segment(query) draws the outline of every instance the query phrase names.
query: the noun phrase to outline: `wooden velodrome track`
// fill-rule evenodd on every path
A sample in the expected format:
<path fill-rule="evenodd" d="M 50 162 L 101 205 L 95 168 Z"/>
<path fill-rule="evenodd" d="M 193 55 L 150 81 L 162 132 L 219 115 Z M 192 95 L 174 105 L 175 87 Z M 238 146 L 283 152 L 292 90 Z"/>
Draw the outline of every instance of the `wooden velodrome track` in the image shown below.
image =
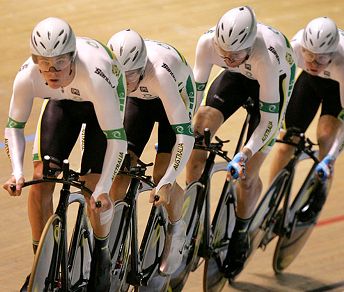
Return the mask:
<path fill-rule="evenodd" d="M 344 28 L 344 2 L 340 0 L 301 0 L 275 1 L 263 0 L 257 1 L 161 0 L 148 0 L 144 1 L 132 0 L 102 1 L 81 0 L 39 1 L 0 0 L 0 37 L 1 41 L 0 92 L 1 103 L 0 112 L 0 132 L 3 133 L 7 118 L 13 78 L 20 67 L 29 55 L 29 36 L 34 25 L 43 18 L 53 16 L 64 18 L 70 23 L 77 35 L 95 38 L 105 43 L 112 34 L 129 26 L 141 33 L 143 37 L 171 43 L 183 53 L 189 62 L 193 65 L 195 47 L 198 37 L 217 22 L 218 18 L 230 8 L 244 4 L 251 5 L 255 10 L 258 20 L 277 28 L 290 38 L 299 29 L 303 27 L 313 18 L 325 15 L 332 17 L 337 23 L 339 27 Z M 344 156 L 337 160 L 336 172 L 330 196 L 321 216 L 320 224 L 316 227 L 309 241 L 296 261 L 280 277 L 274 275 L 271 265 L 275 242 L 271 243 L 265 252 L 259 250 L 232 287 L 227 285 L 223 291 L 344 291 L 344 185 L 342 171 L 344 171 Z M 4 191 L 0 191 L 0 292 L 18 291 L 30 269 L 32 260 L 31 235 L 27 215 L 27 189 L 20 198 L 12 198 Z M 28 180 L 31 176 L 31 157 L 32 139 L 40 108 L 41 101 L 37 100 L 25 130 L 28 141 L 25 159 L 25 175 Z M 239 112 L 223 126 L 218 135 L 224 139 L 236 140 L 244 112 Z M 0 178 L 1 184 L 9 178 L 11 171 L 10 165 L 4 150 L 4 144 L 0 143 Z M 184 291 L 202 291 L 202 265 L 189 279 Z M 143 161 L 153 161 L 155 136 L 154 134 L 143 156 Z M 140 199 L 140 214 L 147 213 L 149 206 L 146 195 Z M 261 174 L 266 187 L 269 165 L 271 154 L 262 168 Z M 71 158 L 71 165 L 77 168 L 79 155 L 77 148 Z M 313 123 L 308 133 L 311 138 L 315 138 L 315 124 Z M 141 218 L 141 230 L 145 223 L 145 218 Z M 224 178 L 220 178 L 219 189 Z M 228 149 L 233 151 L 233 146 L 229 145 Z M 179 181 L 183 184 L 183 176 Z"/>

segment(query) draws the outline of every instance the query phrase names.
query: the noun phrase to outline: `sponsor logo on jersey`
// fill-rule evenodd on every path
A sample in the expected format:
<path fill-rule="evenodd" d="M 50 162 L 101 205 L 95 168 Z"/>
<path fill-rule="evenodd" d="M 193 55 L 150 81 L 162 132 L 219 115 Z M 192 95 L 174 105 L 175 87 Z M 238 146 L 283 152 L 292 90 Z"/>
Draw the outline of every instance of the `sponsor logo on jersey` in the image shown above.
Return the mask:
<path fill-rule="evenodd" d="M 11 160 L 10 152 L 9 147 L 8 139 L 5 138 L 4 144 L 5 146 L 5 150 L 7 155 L 10 160 Z"/>
<path fill-rule="evenodd" d="M 179 143 L 177 146 L 177 151 L 175 159 L 173 166 L 174 169 L 177 170 L 180 164 L 183 153 L 184 145 L 183 143 Z"/>
<path fill-rule="evenodd" d="M 96 74 L 97 74 L 104 79 L 105 79 L 106 82 L 113 88 L 115 88 L 115 85 L 112 84 L 110 80 L 100 68 L 95 68 L 97 69 L 93 72 Z"/>
<path fill-rule="evenodd" d="M 71 88 L 71 93 L 74 95 L 80 96 L 80 91 L 79 90 L 75 88 Z"/>
<path fill-rule="evenodd" d="M 27 68 L 28 66 L 27 62 L 26 64 L 22 65 L 19 70 L 19 72 Z"/>
<path fill-rule="evenodd" d="M 112 65 L 112 70 L 113 74 L 117 77 L 119 77 L 119 76 L 121 72 L 117 65 L 113 64 L 115 65 Z"/>
<path fill-rule="evenodd" d="M 176 78 L 174 74 L 167 64 L 163 63 L 162 68 L 166 69 L 167 71 L 171 76 L 174 80 L 175 82 L 176 80 Z"/>
<path fill-rule="evenodd" d="M 141 86 L 139 87 L 141 92 L 149 93 L 148 92 L 148 91 L 147 87 L 143 86 Z"/>
<path fill-rule="evenodd" d="M 280 64 L 280 60 L 279 56 L 274 47 L 270 46 L 268 49 L 276 58 L 278 62 L 278 64 Z"/>
<path fill-rule="evenodd" d="M 294 61 L 293 58 L 289 52 L 287 52 L 285 58 L 288 64 L 291 65 L 295 62 Z"/>
<path fill-rule="evenodd" d="M 251 64 L 249 64 L 245 63 L 245 68 L 246 70 L 250 70 L 251 72 Z"/>
<path fill-rule="evenodd" d="M 115 176 L 118 172 L 122 164 L 124 156 L 124 153 L 123 152 L 119 152 L 117 163 L 116 163 L 114 171 L 112 178 L 112 180 L 113 180 Z"/>
<path fill-rule="evenodd" d="M 273 125 L 272 121 L 269 121 L 268 124 L 267 129 L 266 129 L 263 137 L 262 138 L 262 142 L 266 142 L 265 141 L 268 137 L 272 129 L 272 125 Z"/>

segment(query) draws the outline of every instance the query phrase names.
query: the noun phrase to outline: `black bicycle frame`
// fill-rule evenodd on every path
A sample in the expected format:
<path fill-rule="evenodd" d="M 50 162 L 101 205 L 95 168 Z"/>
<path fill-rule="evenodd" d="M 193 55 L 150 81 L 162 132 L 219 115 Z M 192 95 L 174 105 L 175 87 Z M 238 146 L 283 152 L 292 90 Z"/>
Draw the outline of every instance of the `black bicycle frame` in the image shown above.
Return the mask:
<path fill-rule="evenodd" d="M 142 182 L 146 183 L 148 185 L 153 189 L 156 185 L 151 181 L 149 177 L 144 176 L 144 173 L 139 172 L 133 176 L 127 193 L 124 200 L 127 204 L 128 208 L 126 209 L 126 213 L 122 217 L 124 221 L 123 232 L 124 236 L 129 232 L 130 223 L 132 227 L 131 232 L 131 245 L 130 270 L 127 275 L 127 283 L 128 283 L 134 286 L 146 286 L 150 278 L 154 271 L 154 268 L 158 263 L 153 264 L 153 267 L 143 271 L 139 267 L 139 263 L 142 262 L 141 254 L 138 253 L 139 249 L 138 239 L 137 220 L 137 208 L 136 206 L 137 198 L 139 194 L 139 190 Z M 156 218 L 157 207 L 153 204 L 151 211 L 147 224 L 150 228 L 146 229 L 142 241 L 143 246 L 147 241 L 149 233 L 152 229 L 154 223 L 154 219 Z M 127 174 L 131 175 L 130 172 Z"/>
<path fill-rule="evenodd" d="M 304 193 L 305 189 L 309 186 L 310 181 L 312 180 L 314 171 L 319 161 L 315 156 L 313 151 L 305 146 L 305 140 L 300 141 L 299 143 L 294 143 L 285 141 L 277 140 L 279 142 L 291 145 L 296 147 L 295 151 L 293 156 L 288 163 L 282 170 L 286 172 L 285 177 L 282 188 L 280 188 L 280 192 L 276 195 L 276 199 L 272 200 L 277 209 L 283 198 L 282 216 L 281 225 L 277 227 L 278 235 L 291 234 L 294 226 L 289 226 L 289 219 L 290 212 L 296 212 L 294 206 L 300 206 L 302 198 L 300 194 Z M 294 199 L 291 206 L 290 205 L 291 190 L 294 176 L 295 174 L 295 169 L 296 165 L 300 158 L 303 153 L 307 154 L 313 160 L 313 164 L 301 186 Z M 315 145 L 308 140 L 311 146 Z"/>
<path fill-rule="evenodd" d="M 198 200 L 198 218 L 199 218 L 203 208 L 203 204 L 205 201 L 205 206 L 204 227 L 202 245 L 200 248 L 199 254 L 204 258 L 209 258 L 214 251 L 210 244 L 211 231 L 210 226 L 210 197 L 209 193 L 211 176 L 217 153 L 210 151 L 208 158 L 207 158 L 205 167 L 199 181 L 202 185 L 199 195 Z M 245 119 L 239 136 L 234 155 L 239 152 L 243 144 L 243 141 L 246 134 L 251 116 L 250 110 L 254 105 L 254 101 L 249 97 L 248 100 L 243 107 L 247 110 L 247 114 Z M 230 181 L 226 180 L 222 189 L 220 197 L 218 202 L 218 206 L 222 206 L 222 205 L 226 199 L 229 187 L 233 187 Z M 219 216 L 220 208 L 217 207 L 213 218 L 213 222 L 215 222 Z M 197 234 L 198 230 L 195 230 L 194 236 L 198 235 Z M 229 222 L 225 225 L 229 224 Z"/>

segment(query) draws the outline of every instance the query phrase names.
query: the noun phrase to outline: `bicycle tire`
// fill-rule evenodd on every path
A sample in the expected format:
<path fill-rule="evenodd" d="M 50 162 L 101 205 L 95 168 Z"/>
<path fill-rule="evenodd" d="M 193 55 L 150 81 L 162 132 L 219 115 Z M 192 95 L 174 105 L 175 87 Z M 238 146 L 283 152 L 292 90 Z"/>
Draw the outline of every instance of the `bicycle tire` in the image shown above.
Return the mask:
<path fill-rule="evenodd" d="M 83 196 L 79 193 L 72 193 L 69 198 L 69 205 L 75 203 L 75 202 L 79 203 L 78 211 L 69 247 L 68 254 L 68 268 L 70 283 L 70 291 L 86 291 L 88 282 L 90 275 L 90 270 L 92 255 L 93 245 L 92 241 L 93 237 L 92 235 L 93 233 L 85 213 L 85 200 Z"/>
<path fill-rule="evenodd" d="M 128 218 L 129 214 L 128 215 L 129 208 L 128 204 L 123 201 L 119 201 L 114 204 L 114 216 L 111 227 L 110 231 L 109 242 L 109 246 L 111 257 L 112 266 L 111 271 L 111 284 L 110 291 L 114 292 L 117 291 L 128 291 L 129 286 L 126 282 L 126 277 L 128 269 L 131 238 L 131 228 L 130 218 Z"/>
<path fill-rule="evenodd" d="M 246 265 L 249 260 L 257 249 L 261 246 L 263 239 L 266 243 L 271 241 L 273 236 L 272 232 L 276 223 L 277 209 L 280 201 L 283 195 L 282 190 L 289 177 L 290 173 L 284 169 L 278 174 L 278 175 L 258 205 L 251 220 L 248 230 L 250 238 L 250 247 L 245 265 Z"/>
<path fill-rule="evenodd" d="M 226 192 L 226 196 L 222 204 L 218 205 L 217 215 L 212 223 L 212 237 L 211 244 L 213 251 L 209 258 L 205 259 L 203 278 L 203 291 L 215 292 L 216 291 L 221 291 L 227 280 L 222 272 L 222 265 L 227 255 L 229 240 L 234 228 L 236 216 L 235 215 L 235 203 L 233 186 L 230 184 Z"/>
<path fill-rule="evenodd" d="M 159 266 L 161 258 L 163 251 L 167 228 L 167 214 L 166 210 L 162 207 L 154 207 L 153 205 L 150 215 L 149 221 L 147 225 L 148 228 L 145 231 L 144 238 L 140 247 L 140 255 L 143 279 L 149 280 L 141 286 L 137 287 L 137 291 L 145 291 L 149 292 L 154 291 L 167 291 L 170 278 L 170 276 L 164 276 L 159 273 Z"/>
<path fill-rule="evenodd" d="M 48 219 L 48 221 L 42 233 L 40 241 L 35 257 L 31 273 L 28 289 L 28 291 L 44 291 L 48 292 L 58 290 L 53 286 L 58 282 L 55 278 L 58 272 L 59 267 L 56 266 L 57 262 L 59 246 L 61 243 L 61 234 L 60 232 L 62 223 L 61 219 L 58 215 L 54 214 Z M 53 283 L 48 282 L 49 273 L 54 276 Z"/>
<path fill-rule="evenodd" d="M 275 274 L 279 274 L 283 272 L 295 259 L 301 251 L 311 234 L 316 224 L 316 220 L 308 222 L 301 222 L 298 218 L 298 210 L 307 202 L 309 198 L 312 194 L 316 181 L 314 179 L 309 181 L 309 183 L 297 196 L 294 200 L 291 206 L 293 216 L 290 220 L 289 227 L 290 225 L 290 232 L 279 237 L 274 253 L 273 260 L 273 269 Z"/>
<path fill-rule="evenodd" d="M 204 204 L 202 210 L 199 215 L 198 207 L 197 202 L 199 190 L 202 186 L 202 183 L 196 182 L 189 185 L 185 192 L 185 198 L 184 200 L 182 217 L 185 222 L 187 227 L 186 238 L 182 262 L 178 268 L 171 276 L 169 286 L 172 291 L 182 291 L 183 288 L 191 271 L 193 271 L 197 265 L 199 259 L 197 255 L 201 240 L 203 229 L 203 225 L 199 223 L 204 221 Z"/>
<path fill-rule="evenodd" d="M 315 226 L 315 223 L 308 224 L 297 222 L 295 227 L 290 238 L 286 235 L 279 237 L 275 250 L 273 258 L 273 269 L 276 274 L 280 274 L 293 262 L 304 246 L 311 234 Z"/>

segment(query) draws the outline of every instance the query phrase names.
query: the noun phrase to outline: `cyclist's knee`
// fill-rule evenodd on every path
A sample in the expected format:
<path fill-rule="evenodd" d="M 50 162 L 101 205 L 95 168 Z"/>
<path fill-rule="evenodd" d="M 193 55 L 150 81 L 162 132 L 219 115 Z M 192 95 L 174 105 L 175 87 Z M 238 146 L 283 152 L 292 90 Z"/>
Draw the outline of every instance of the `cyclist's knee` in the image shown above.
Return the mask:
<path fill-rule="evenodd" d="M 207 128 L 210 130 L 211 136 L 213 136 L 219 127 L 220 127 L 224 120 L 223 115 L 220 111 L 214 108 L 207 106 L 200 108 L 197 113 L 194 120 L 194 131 L 199 133 L 202 134 L 204 133 L 204 129 Z"/>

